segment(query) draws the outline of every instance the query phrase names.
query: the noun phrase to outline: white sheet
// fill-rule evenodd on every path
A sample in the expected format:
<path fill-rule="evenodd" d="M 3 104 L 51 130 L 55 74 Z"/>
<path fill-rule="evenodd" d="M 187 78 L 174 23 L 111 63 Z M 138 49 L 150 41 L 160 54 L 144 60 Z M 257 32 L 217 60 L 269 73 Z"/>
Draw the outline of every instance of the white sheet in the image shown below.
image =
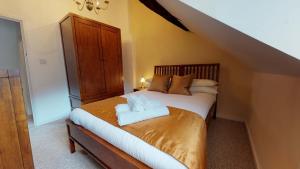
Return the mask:
<path fill-rule="evenodd" d="M 121 129 L 110 124 L 103 120 L 98 118 L 87 112 L 79 109 L 79 110 L 71 112 L 70 118 L 75 124 L 80 125 L 89 130 L 98 136 L 140 161 L 152 168 L 159 169 L 187 169 L 184 165 L 171 156 L 159 150 L 151 145 L 147 143 L 135 136 Z M 192 111 L 200 115 L 205 119 L 208 113 L 210 108 L 213 104 L 216 99 L 217 98 L 213 95 L 202 93 L 197 93 L 191 96 L 187 96 L 170 94 L 165 94 L 157 92 L 143 90 L 132 94 L 143 94 L 150 98 L 158 100 L 167 105 Z M 126 98 L 126 95 L 122 96 Z"/>
<path fill-rule="evenodd" d="M 204 93 L 195 93 L 191 96 L 172 94 L 166 94 L 159 92 L 145 90 L 144 90 L 133 93 L 134 94 L 140 94 L 144 95 L 150 99 L 154 99 L 159 101 L 168 106 L 170 106 L 187 110 L 194 112 L 198 114 L 205 119 L 206 119 L 207 116 L 211 107 L 214 103 L 216 100 L 216 95 L 212 94 Z M 126 95 L 125 95 L 121 97 L 126 97 Z"/>

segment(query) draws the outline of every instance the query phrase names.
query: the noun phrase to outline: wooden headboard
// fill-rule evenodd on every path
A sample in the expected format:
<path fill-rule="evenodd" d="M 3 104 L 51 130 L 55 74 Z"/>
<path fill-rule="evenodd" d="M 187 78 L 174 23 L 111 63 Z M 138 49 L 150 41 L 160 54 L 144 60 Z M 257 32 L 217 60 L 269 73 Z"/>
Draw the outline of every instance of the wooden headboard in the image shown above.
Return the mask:
<path fill-rule="evenodd" d="M 217 64 L 197 64 L 177 65 L 161 65 L 155 66 L 154 70 L 154 74 L 165 75 L 181 75 L 179 76 L 190 74 L 194 74 L 195 76 L 195 78 L 202 79 L 209 79 L 214 80 L 218 82 L 219 80 L 219 76 L 220 64 L 216 63 Z"/>

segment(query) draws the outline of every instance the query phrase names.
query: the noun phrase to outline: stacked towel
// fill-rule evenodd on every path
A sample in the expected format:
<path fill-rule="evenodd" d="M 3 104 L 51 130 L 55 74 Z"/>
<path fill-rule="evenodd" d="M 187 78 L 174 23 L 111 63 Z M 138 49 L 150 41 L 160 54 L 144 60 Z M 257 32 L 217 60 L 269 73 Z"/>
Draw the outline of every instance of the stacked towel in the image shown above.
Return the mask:
<path fill-rule="evenodd" d="M 156 108 L 149 110 L 147 110 L 143 112 L 132 112 L 134 111 L 119 113 L 117 117 L 118 119 L 118 123 L 121 127 L 122 126 L 135 123 L 138 122 L 155 118 L 163 116 L 165 116 L 169 115 L 169 111 L 167 107 L 158 107 L 160 108 Z"/>
<path fill-rule="evenodd" d="M 130 112 L 130 108 L 128 104 L 118 104 L 115 108 L 117 116 L 118 116 L 119 113 L 128 112 Z"/>
<path fill-rule="evenodd" d="M 129 95 L 127 98 L 128 106 L 129 106 L 131 111 L 137 112 L 141 112 L 145 110 L 144 104 L 145 100 L 144 98 L 138 95 Z"/>
<path fill-rule="evenodd" d="M 132 111 L 140 112 L 151 109 L 159 107 L 167 107 L 164 105 L 160 102 L 155 100 L 149 99 L 146 97 L 142 95 L 130 95 L 127 97 L 128 105 Z"/>
<path fill-rule="evenodd" d="M 149 99 L 142 95 L 129 95 L 127 98 L 128 104 L 120 104 L 115 107 L 119 125 L 121 126 L 134 123 L 145 120 L 163 116 L 169 115 L 169 111 L 167 107 L 158 101 Z"/>

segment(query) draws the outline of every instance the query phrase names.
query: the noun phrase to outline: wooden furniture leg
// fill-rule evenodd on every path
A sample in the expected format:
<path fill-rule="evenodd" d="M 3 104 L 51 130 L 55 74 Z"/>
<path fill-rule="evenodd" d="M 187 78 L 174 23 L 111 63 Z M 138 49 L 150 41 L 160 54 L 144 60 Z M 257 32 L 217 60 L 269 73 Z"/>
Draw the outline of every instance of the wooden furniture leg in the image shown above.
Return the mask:
<path fill-rule="evenodd" d="M 218 102 L 218 99 L 216 99 L 216 101 L 214 105 L 213 119 L 216 119 L 217 118 L 216 113 L 217 115 L 217 110 L 218 104 L 217 106 Z M 218 98 L 218 96 L 215 97 Z"/>
<path fill-rule="evenodd" d="M 71 137 L 70 128 L 68 124 L 67 126 L 67 130 L 69 138 L 69 144 L 70 152 L 73 153 L 76 151 L 75 147 L 75 143 L 73 139 Z"/>
<path fill-rule="evenodd" d="M 70 152 L 73 153 L 76 151 L 75 147 L 75 143 L 70 137 L 69 139 L 69 144 Z"/>

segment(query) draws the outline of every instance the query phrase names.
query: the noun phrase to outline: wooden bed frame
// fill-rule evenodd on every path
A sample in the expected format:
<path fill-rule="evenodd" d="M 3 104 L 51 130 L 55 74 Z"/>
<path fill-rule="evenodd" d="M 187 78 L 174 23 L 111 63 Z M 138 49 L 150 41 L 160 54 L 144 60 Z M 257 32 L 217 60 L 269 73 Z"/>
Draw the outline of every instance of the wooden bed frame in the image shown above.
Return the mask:
<path fill-rule="evenodd" d="M 67 120 L 67 128 L 68 132 L 70 149 L 71 153 L 75 153 L 75 142 L 79 145 L 99 163 L 103 167 L 109 169 L 146 169 L 151 168 L 138 160 L 137 160 L 121 150 L 117 148 L 93 133 L 86 129 L 78 125 L 74 124 L 71 120 Z M 219 81 L 219 74 L 220 64 L 191 64 L 189 65 L 165 65 L 155 66 L 154 71 L 155 74 L 166 75 L 181 75 L 194 74 L 195 78 L 208 79 Z M 207 126 L 212 118 L 216 118 L 217 100 L 210 110 L 206 120 Z"/>

